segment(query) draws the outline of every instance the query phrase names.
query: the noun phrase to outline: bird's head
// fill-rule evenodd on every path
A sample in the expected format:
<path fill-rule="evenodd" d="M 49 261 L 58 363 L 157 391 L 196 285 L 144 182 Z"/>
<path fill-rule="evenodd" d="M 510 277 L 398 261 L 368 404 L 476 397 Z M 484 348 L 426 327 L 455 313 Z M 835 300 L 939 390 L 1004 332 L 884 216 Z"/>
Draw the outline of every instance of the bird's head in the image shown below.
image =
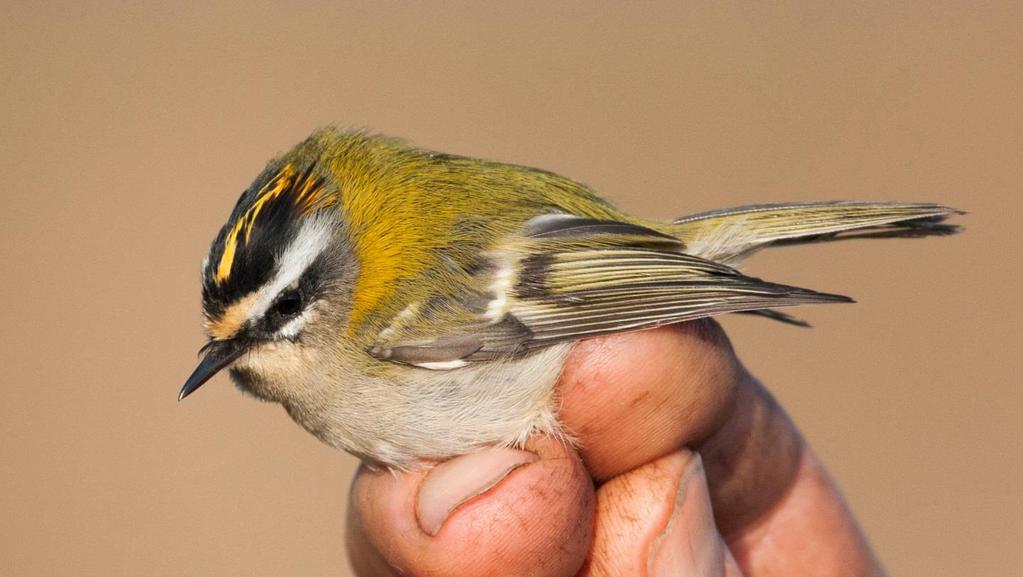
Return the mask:
<path fill-rule="evenodd" d="M 299 374 L 322 347 L 325 334 L 335 334 L 348 300 L 354 263 L 347 245 L 345 228 L 337 212 L 337 184 L 321 166 L 319 155 L 302 147 L 271 163 L 240 198 L 230 217 L 213 242 L 202 267 L 203 305 L 208 342 L 203 348 L 203 359 L 179 392 L 179 400 L 193 392 L 223 368 L 231 367 L 232 376 L 240 387 L 262 398 L 281 400 L 290 394 L 286 389 L 289 375 Z"/>

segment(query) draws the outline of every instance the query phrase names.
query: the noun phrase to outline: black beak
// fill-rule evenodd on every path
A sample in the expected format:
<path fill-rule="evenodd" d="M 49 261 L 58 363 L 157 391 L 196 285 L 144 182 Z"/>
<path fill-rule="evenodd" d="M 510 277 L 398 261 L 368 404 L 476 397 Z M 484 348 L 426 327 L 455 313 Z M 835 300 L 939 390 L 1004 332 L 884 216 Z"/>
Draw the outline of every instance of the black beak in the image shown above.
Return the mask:
<path fill-rule="evenodd" d="M 204 347 L 205 355 L 179 392 L 178 400 L 180 401 L 196 390 L 217 373 L 238 358 L 247 348 L 247 344 L 237 339 L 221 341 L 212 341 Z"/>

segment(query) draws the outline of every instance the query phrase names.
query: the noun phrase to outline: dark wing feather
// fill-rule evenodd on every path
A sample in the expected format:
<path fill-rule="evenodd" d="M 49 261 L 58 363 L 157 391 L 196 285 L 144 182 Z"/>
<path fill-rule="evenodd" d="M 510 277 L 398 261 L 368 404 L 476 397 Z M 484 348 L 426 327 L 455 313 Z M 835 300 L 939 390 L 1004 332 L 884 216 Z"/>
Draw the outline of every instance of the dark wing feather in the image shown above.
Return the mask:
<path fill-rule="evenodd" d="M 534 348 L 565 341 L 624 331 L 649 328 L 721 314 L 807 304 L 851 301 L 848 297 L 822 293 L 748 277 L 729 267 L 686 254 L 645 248 L 619 248 L 547 253 L 531 257 L 532 263 L 527 263 L 512 314 L 533 334 L 527 347 Z"/>
<path fill-rule="evenodd" d="M 774 309 L 762 309 L 751 311 L 743 311 L 738 314 L 744 314 L 764 317 L 790 325 L 808 328 L 813 325 L 801 319 Z"/>

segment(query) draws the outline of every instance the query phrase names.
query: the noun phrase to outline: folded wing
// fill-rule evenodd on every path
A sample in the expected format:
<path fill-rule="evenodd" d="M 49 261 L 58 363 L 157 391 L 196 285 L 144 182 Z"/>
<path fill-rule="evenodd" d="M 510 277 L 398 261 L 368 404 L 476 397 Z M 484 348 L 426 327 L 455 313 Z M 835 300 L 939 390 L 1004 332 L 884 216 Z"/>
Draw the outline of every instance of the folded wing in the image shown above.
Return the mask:
<path fill-rule="evenodd" d="M 804 304 L 851 302 L 849 298 L 765 281 L 745 275 L 728 266 L 685 253 L 686 245 L 679 239 L 633 223 L 602 221 L 560 214 L 541 216 L 528 223 L 525 236 L 494 252 L 495 264 L 475 286 L 490 287 L 484 294 L 437 295 L 425 306 L 409 306 L 416 312 L 397 319 L 370 351 L 376 358 L 434 369 L 453 369 L 474 361 L 517 355 L 554 344 L 606 334 L 651 328 L 725 313 L 759 311 Z M 770 317 L 790 319 L 787 315 L 766 313 Z"/>

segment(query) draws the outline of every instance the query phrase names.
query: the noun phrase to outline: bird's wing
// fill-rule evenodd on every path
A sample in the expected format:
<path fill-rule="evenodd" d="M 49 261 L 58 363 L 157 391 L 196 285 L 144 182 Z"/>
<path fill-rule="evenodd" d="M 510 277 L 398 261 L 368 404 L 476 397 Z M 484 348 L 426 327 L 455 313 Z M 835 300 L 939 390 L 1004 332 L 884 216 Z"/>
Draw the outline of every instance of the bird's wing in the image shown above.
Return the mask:
<path fill-rule="evenodd" d="M 553 344 L 617 332 L 645 329 L 720 314 L 824 302 L 850 302 L 848 298 L 750 278 L 730 267 L 684 253 L 683 241 L 648 228 L 625 222 L 602 221 L 560 214 L 539 216 L 528 223 L 524 234 L 492 254 L 494 262 L 477 295 L 440 297 L 426 310 L 415 306 L 403 323 L 400 314 L 370 352 L 378 358 L 435 369 L 456 368 L 470 362 L 524 353 Z"/>

